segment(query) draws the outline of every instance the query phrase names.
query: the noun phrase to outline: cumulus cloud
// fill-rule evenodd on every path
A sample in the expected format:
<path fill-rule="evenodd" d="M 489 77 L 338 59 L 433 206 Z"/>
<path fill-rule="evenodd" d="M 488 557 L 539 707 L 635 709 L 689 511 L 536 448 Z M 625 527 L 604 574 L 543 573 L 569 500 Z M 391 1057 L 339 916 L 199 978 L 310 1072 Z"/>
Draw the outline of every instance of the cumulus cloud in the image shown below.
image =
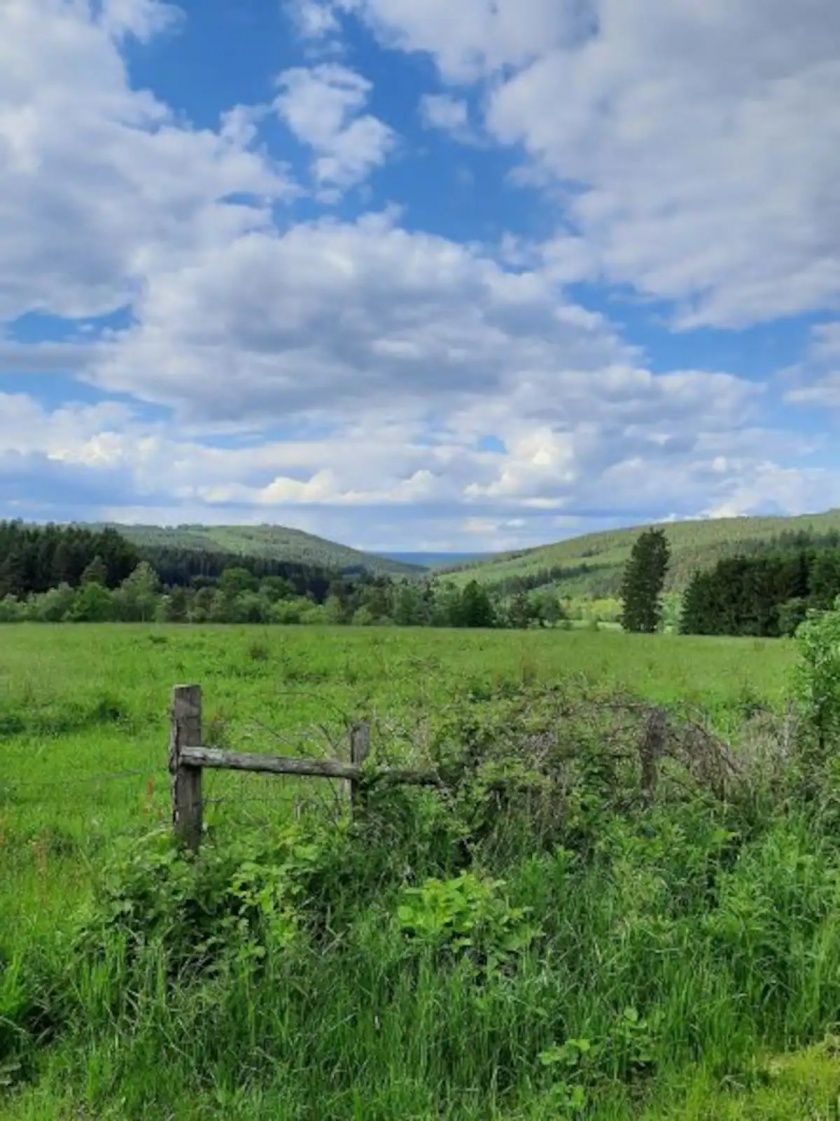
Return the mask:
<path fill-rule="evenodd" d="M 556 393 L 561 401 L 586 391 L 584 381 L 564 383 L 564 375 L 582 378 L 628 354 L 601 317 L 559 299 L 548 281 L 537 272 L 512 273 L 470 248 L 443 238 L 403 230 L 388 213 L 348 223 L 324 220 L 294 226 L 285 234 L 254 233 L 192 258 L 189 264 L 153 275 L 136 305 L 138 324 L 116 338 L 95 371 L 97 384 L 177 407 L 193 416 L 239 420 L 281 418 L 312 411 L 386 409 L 409 402 L 427 416 L 460 400 L 507 391 L 539 399 L 543 392 Z"/>
<path fill-rule="evenodd" d="M 0 7 L 0 249 L 4 265 L 0 283 L 0 320 L 35 309 L 70 316 L 101 315 L 131 301 L 158 257 L 183 258 L 198 248 L 222 244 L 237 233 L 263 227 L 269 219 L 268 201 L 287 195 L 292 188 L 285 173 L 231 135 L 190 128 L 149 92 L 133 90 L 113 34 L 119 31 L 147 36 L 170 20 L 169 8 L 146 0 L 123 0 L 106 5 L 98 21 L 89 3 L 58 0 L 5 0 Z"/>
<path fill-rule="evenodd" d="M 342 0 L 390 46 L 430 53 L 445 78 L 463 83 L 491 77 L 485 126 L 496 140 L 525 148 L 529 161 L 520 177 L 542 186 L 583 239 L 590 270 L 651 297 L 675 302 L 678 325 L 736 327 L 840 304 L 840 214 L 836 184 L 840 162 L 840 57 L 840 7 L 832 0 L 754 0 L 675 3 L 671 0 L 512 0 L 466 0 L 455 9 L 447 0 L 419 5 L 410 0 Z"/>
<path fill-rule="evenodd" d="M 329 3 L 312 0 L 291 0 L 286 6 L 286 10 L 291 17 L 297 31 L 305 39 L 320 40 L 337 32 L 340 26 L 334 10 Z"/>
<path fill-rule="evenodd" d="M 163 31 L 177 25 L 183 16 L 182 10 L 177 6 L 157 0 L 103 0 L 98 17 L 99 24 L 110 34 L 118 38 L 129 34 L 144 43 Z"/>
<path fill-rule="evenodd" d="M 572 0 L 460 0 L 423 0 L 422 4 L 414 0 L 333 0 L 335 9 L 353 13 L 370 24 L 388 45 L 408 51 L 425 52 L 432 55 L 444 77 L 455 82 L 468 82 L 506 67 L 522 65 L 550 47 L 575 42 L 586 33 L 592 18 L 587 4 Z"/>
<path fill-rule="evenodd" d="M 373 169 L 382 164 L 395 145 L 395 135 L 389 126 L 371 114 L 362 112 L 370 95 L 371 83 L 361 75 L 338 63 L 324 63 L 311 67 L 296 67 L 285 71 L 278 76 L 279 93 L 274 102 L 277 113 L 299 140 L 313 149 L 316 154 L 312 168 L 316 181 L 325 187 L 346 188 L 363 181 Z"/>

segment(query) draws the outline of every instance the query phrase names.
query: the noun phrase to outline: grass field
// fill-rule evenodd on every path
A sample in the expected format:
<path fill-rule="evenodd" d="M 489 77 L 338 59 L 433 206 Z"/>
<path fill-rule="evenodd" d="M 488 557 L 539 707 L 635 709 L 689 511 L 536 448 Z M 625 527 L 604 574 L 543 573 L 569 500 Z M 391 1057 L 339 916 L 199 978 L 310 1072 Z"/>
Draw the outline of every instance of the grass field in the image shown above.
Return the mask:
<path fill-rule="evenodd" d="M 0 887 L 0 936 L 19 933 L 30 923 L 50 922 L 89 875 L 85 852 L 100 853 L 110 836 L 156 824 L 168 814 L 166 763 L 169 696 L 173 683 L 198 682 L 204 687 L 206 727 L 210 739 L 245 749 L 274 751 L 272 733 L 296 735 L 324 726 L 335 741 L 349 723 L 365 715 L 410 726 L 425 714 L 441 711 L 467 690 L 520 681 L 549 683 L 565 678 L 586 678 L 606 688 L 624 688 L 651 700 L 695 704 L 724 727 L 739 721 L 742 706 L 758 698 L 777 705 L 783 698 L 793 658 L 792 645 L 777 641 L 641 636 L 583 631 L 495 632 L 333 628 L 178 627 L 108 624 L 71 627 L 38 625 L 5 627 L 0 656 L 0 731 L 4 738 L 0 817 L 8 873 Z M 306 750 L 325 750 L 328 742 L 319 730 Z M 41 875 L 47 849 L 51 872 L 61 889 Z M 247 780 L 263 791 L 269 779 Z M 211 782 L 235 781 L 213 774 Z"/>
<path fill-rule="evenodd" d="M 422 951 L 394 925 L 401 884 L 459 870 L 441 855 L 452 821 L 421 800 L 350 847 L 329 791 L 319 790 L 331 828 L 298 849 L 276 835 L 313 787 L 257 776 L 207 775 L 210 872 L 175 866 L 159 855 L 168 812 L 167 707 L 171 685 L 192 680 L 205 687 L 205 738 L 224 747 L 334 755 L 345 750 L 347 724 L 362 716 L 373 718 L 375 748 L 410 754 L 420 728 L 457 718 L 460 730 L 498 714 L 498 696 L 539 696 L 543 686 L 634 695 L 670 705 L 695 707 L 718 731 L 732 736 L 755 705 L 783 707 L 795 654 L 792 643 L 586 632 L 436 632 L 431 630 L 42 625 L 5 627 L 0 635 L 0 860 L 0 1081 L 12 1084 L 0 1112 L 9 1121 L 43 1119 L 373 1119 L 546 1121 L 568 1117 L 625 1120 L 834 1118 L 840 1080 L 829 1031 L 840 1016 L 840 898 L 837 854 L 805 816 L 789 812 L 765 825 L 698 802 L 634 824 L 604 817 L 603 834 L 585 862 L 566 846 L 514 851 L 499 833 L 475 845 L 468 874 L 503 878 L 508 885 L 466 903 L 481 911 L 474 939 L 494 936 L 506 947 L 523 922 L 518 907 L 539 919 L 540 937 L 504 952 L 493 972 L 436 944 Z M 154 891 L 188 893 L 191 907 L 209 910 L 216 877 L 275 865 L 307 877 L 306 899 L 293 896 L 301 915 L 328 899 L 328 912 L 278 934 L 285 910 L 259 918 L 258 960 L 224 956 L 204 975 L 171 983 L 175 912 L 156 927 Z M 117 911 L 143 927 L 143 948 L 131 950 L 109 910 L 112 937 L 80 959 L 75 930 L 115 853 L 136 851 L 147 854 L 124 881 Z M 714 902 L 707 893 L 713 866 L 719 882 Z"/>

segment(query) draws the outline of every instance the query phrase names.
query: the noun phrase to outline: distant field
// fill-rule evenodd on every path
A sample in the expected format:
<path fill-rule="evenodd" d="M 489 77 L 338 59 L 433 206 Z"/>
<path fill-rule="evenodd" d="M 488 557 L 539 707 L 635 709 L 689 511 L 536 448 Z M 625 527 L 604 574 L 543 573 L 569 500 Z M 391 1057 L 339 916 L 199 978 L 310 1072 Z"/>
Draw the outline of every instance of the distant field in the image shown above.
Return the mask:
<path fill-rule="evenodd" d="M 598 597 L 615 595 L 619 587 L 623 568 L 635 540 L 645 525 L 629 528 L 587 535 L 525 551 L 513 553 L 466 568 L 448 578 L 460 584 L 474 578 L 484 584 L 495 584 L 513 577 L 531 577 L 545 570 L 561 567 L 565 572 L 551 581 L 562 594 L 574 597 Z M 700 520 L 668 523 L 663 526 L 670 544 L 672 556 L 666 586 L 667 591 L 682 592 L 694 571 L 712 566 L 722 557 L 738 551 L 745 543 L 768 540 L 780 534 L 807 531 L 822 533 L 840 529 L 840 510 L 825 513 L 792 517 L 750 517 Z"/>

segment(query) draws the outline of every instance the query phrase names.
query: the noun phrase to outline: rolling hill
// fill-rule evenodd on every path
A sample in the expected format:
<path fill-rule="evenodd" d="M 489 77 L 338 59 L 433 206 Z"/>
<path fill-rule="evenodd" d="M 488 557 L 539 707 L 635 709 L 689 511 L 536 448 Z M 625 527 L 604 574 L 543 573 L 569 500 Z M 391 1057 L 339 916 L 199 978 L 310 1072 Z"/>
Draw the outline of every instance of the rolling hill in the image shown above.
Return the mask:
<path fill-rule="evenodd" d="M 361 568 L 378 575 L 401 576 L 421 576 L 425 572 L 422 567 L 361 551 L 299 530 L 268 524 L 248 526 L 220 525 L 184 525 L 169 527 L 109 523 L 136 546 L 178 548 L 193 551 L 201 551 L 263 557 L 326 568 L 343 570 Z"/>
<path fill-rule="evenodd" d="M 498 585 L 512 578 L 525 578 L 534 586 L 552 586 L 565 595 L 585 597 L 611 596 L 618 592 L 623 568 L 638 535 L 644 526 L 595 533 L 524 551 L 505 554 L 447 575 L 448 579 L 460 585 L 474 578 L 484 585 Z M 672 552 L 666 590 L 681 593 L 695 569 L 711 568 L 721 557 L 734 554 L 755 543 L 767 541 L 783 533 L 840 531 L 840 509 L 824 513 L 789 517 L 742 517 L 675 522 L 663 524 Z"/>

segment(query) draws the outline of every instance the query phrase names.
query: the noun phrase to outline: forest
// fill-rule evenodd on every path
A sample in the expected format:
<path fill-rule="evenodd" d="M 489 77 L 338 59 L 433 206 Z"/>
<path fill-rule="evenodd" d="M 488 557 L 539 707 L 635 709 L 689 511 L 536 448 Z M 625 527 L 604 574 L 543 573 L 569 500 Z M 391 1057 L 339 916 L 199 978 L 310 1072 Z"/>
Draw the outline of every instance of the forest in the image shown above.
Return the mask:
<path fill-rule="evenodd" d="M 799 548 L 788 551 L 768 552 L 722 559 L 709 571 L 695 573 L 684 594 L 680 627 L 682 633 L 697 634 L 746 635 L 776 637 L 793 634 L 811 610 L 829 609 L 840 593 L 840 549 L 823 547 Z"/>

